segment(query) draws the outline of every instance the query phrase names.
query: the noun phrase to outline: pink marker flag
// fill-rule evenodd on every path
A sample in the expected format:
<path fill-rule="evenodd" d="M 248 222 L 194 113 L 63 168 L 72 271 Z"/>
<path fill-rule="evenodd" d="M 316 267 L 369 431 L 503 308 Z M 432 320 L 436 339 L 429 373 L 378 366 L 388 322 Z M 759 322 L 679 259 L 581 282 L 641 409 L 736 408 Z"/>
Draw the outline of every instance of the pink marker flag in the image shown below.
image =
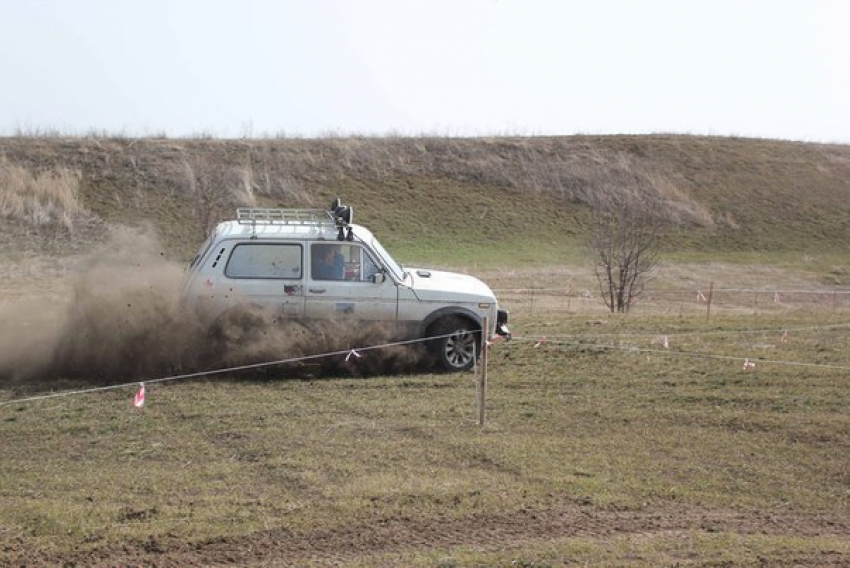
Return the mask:
<path fill-rule="evenodd" d="M 788 343 L 789 338 L 788 331 L 786 330 L 784 330 L 780 340 L 781 343 Z"/>
<path fill-rule="evenodd" d="M 143 407 L 145 400 L 145 387 L 143 383 L 140 383 L 140 387 L 135 394 L 133 402 L 134 407 Z"/>
<path fill-rule="evenodd" d="M 536 348 L 538 348 L 546 343 L 546 337 L 544 336 L 539 340 L 537 341 L 533 347 Z"/>
<path fill-rule="evenodd" d="M 746 370 L 755 368 L 755 362 L 748 361 L 750 360 L 746 358 L 743 364 L 743 369 Z"/>

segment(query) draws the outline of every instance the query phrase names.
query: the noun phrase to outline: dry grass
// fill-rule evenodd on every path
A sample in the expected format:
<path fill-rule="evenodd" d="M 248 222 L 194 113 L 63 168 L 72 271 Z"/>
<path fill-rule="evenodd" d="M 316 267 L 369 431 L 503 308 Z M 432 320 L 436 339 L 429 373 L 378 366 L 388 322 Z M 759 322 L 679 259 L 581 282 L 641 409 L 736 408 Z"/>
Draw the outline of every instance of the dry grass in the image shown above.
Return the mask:
<path fill-rule="evenodd" d="M 552 138 L 338 138 L 258 140 L 86 138 L 11 138 L 0 140 L 0 152 L 11 162 L 34 172 L 48 172 L 59 166 L 81 172 L 80 198 L 87 208 L 107 222 L 137 223 L 140 217 L 155 222 L 172 254 L 188 258 L 197 239 L 197 229 L 185 230 L 185 218 L 198 196 L 187 189 L 185 163 L 215 164 L 229 172 L 228 191 L 264 206 L 323 206 L 338 195 L 358 209 L 358 218 L 391 242 L 403 254 L 434 261 L 445 247 L 462 239 L 484 258 L 495 247 L 514 250 L 513 259 L 527 262 L 549 242 L 561 245 L 566 255 L 549 254 L 545 260 L 574 258 L 587 232 L 587 205 L 598 192 L 617 191 L 639 177 L 661 198 L 678 225 L 670 248 L 675 251 L 739 252 L 834 251 L 850 238 L 846 219 L 850 214 L 850 148 L 763 140 L 678 136 L 578 136 Z M 215 211 L 216 219 L 229 214 L 225 209 Z M 428 231 L 439 218 L 440 231 Z"/>
<path fill-rule="evenodd" d="M 22 166 L 13 164 L 5 158 L 0 158 L 0 216 L 25 222 L 37 227 L 59 226 L 70 231 L 74 229 L 75 221 L 87 213 L 80 196 L 80 171 L 68 167 L 60 166 L 43 173 L 34 173 Z"/>
<path fill-rule="evenodd" d="M 255 187 L 252 169 L 249 164 L 243 168 L 232 168 L 222 164 L 206 160 L 198 155 L 191 159 L 184 159 L 181 164 L 184 174 L 185 193 L 188 193 L 195 224 L 198 229 L 199 240 L 205 238 L 219 221 L 231 214 L 235 208 L 242 206 L 256 206 Z"/>

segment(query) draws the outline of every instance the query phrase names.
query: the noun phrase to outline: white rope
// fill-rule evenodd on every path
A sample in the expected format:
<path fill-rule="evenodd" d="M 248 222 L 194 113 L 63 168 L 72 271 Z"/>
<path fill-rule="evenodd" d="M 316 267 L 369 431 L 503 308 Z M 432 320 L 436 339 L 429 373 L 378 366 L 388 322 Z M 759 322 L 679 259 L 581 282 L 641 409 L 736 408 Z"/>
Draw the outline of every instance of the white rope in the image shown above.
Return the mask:
<path fill-rule="evenodd" d="M 623 346 L 601 345 L 596 344 L 595 347 L 604 349 L 648 353 L 653 353 L 671 356 L 685 356 L 699 358 L 732 361 L 742 361 L 742 356 L 732 356 L 700 353 L 696 352 L 654 349 Z M 840 370 L 850 370 L 850 366 L 837 365 L 776 360 L 763 359 L 759 358 L 744 358 L 749 361 L 768 364 L 789 366 L 821 368 Z"/>
<path fill-rule="evenodd" d="M 126 388 L 140 384 L 154 384 L 234 372 L 338 356 L 346 356 L 346 362 L 353 356 L 359 358 L 361 352 L 430 341 L 452 336 L 454 332 L 440 335 L 311 355 L 237 366 L 159 378 L 138 380 L 120 384 L 54 393 L 0 402 L 0 407 L 54 398 Z M 641 348 L 634 346 L 594 344 L 593 346 L 603 349 L 633 352 L 654 353 L 672 356 L 688 356 L 697 358 L 740 361 L 742 356 L 707 354 L 695 352 Z M 721 334 L 726 335 L 748 333 L 778 333 L 786 331 L 801 332 L 848 328 L 850 324 L 845 323 L 818 327 L 808 327 L 792 329 L 782 328 L 755 330 L 744 330 L 668 333 L 667 336 L 674 336 Z M 660 333 L 646 334 L 580 334 L 549 336 L 542 335 L 533 337 L 515 336 L 512 341 L 541 343 L 541 337 L 546 337 L 546 342 L 563 343 L 562 339 L 589 339 L 614 336 L 646 338 L 657 337 Z M 748 358 L 752 361 L 769 364 L 843 370 L 850 370 L 850 366 Z"/>
<path fill-rule="evenodd" d="M 850 370 L 850 366 L 820 363 L 813 363 L 777 360 L 727 355 L 709 354 L 690 351 L 680 351 L 665 349 L 642 348 L 638 346 L 593 344 L 587 346 L 606 350 L 630 352 L 652 353 L 670 356 L 680 356 L 729 361 L 740 361 L 744 359 L 751 362 L 779 365 L 840 370 Z M 577 335 L 575 336 L 556 336 L 553 341 L 552 336 L 545 336 L 545 343 L 566 344 L 557 337 L 593 338 L 602 336 Z M 536 345 L 543 345 L 543 336 L 537 338 L 525 337 L 515 337 L 514 340 L 522 342 L 529 342 L 534 341 Z M 844 327 L 849 324 L 841 324 L 833 326 L 827 326 L 823 328 L 804 328 L 815 330 L 839 327 Z M 659 334 L 655 334 L 650 337 L 658 337 Z M 666 334 L 669 336 L 675 336 L 675 334 Z M 651 336 L 638 336 L 642 338 Z"/>
<path fill-rule="evenodd" d="M 794 289 L 772 288 L 713 288 L 712 293 L 746 293 L 771 294 L 775 293 L 786 294 L 802 294 L 843 295 L 850 294 L 850 290 L 841 288 L 835 289 Z M 542 294 L 563 295 L 575 297 L 584 297 L 584 293 L 578 289 L 556 288 L 496 288 L 492 291 L 497 294 Z M 692 294 L 699 293 L 700 289 L 682 288 L 651 288 L 643 290 L 642 295 L 651 294 L 683 293 Z"/>
<path fill-rule="evenodd" d="M 142 379 L 120 384 L 54 393 L 0 402 L 0 407 L 10 405 L 61 397 L 100 392 L 136 386 L 142 383 L 146 385 L 221 374 L 312 360 L 337 356 L 346 356 L 346 361 L 353 355 L 357 358 L 361 357 L 360 352 L 430 341 L 455 335 L 454 332 L 440 335 L 356 348 L 305 356 L 289 358 L 270 362 L 265 362 L 184 374 L 152 379 Z M 472 332 L 480 333 L 480 330 Z"/>
<path fill-rule="evenodd" d="M 597 334 L 574 334 L 546 335 L 547 339 L 563 339 L 609 337 L 628 337 L 633 338 L 666 336 L 673 337 L 748 334 L 759 334 L 782 333 L 786 331 L 794 333 L 812 331 L 850 328 L 850 323 L 843 323 L 823 326 L 812 326 L 793 328 L 741 329 L 704 331 L 695 330 L 675 332 L 677 331 L 667 332 L 662 331 L 654 332 L 617 333 Z M 518 336 L 514 335 L 513 339 L 519 341 L 537 341 L 543 336 Z"/>

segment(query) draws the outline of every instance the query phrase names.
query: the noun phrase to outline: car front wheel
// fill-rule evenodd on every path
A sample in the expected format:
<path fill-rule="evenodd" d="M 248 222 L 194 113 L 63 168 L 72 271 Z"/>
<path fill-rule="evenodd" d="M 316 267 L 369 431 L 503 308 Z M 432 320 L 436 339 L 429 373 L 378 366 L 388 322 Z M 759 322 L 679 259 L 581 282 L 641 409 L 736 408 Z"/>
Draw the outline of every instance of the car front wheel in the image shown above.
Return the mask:
<path fill-rule="evenodd" d="M 429 334 L 436 337 L 432 344 L 432 350 L 438 364 L 444 369 L 451 372 L 462 371 L 471 369 L 480 351 L 480 333 L 470 322 L 455 318 L 449 318 L 432 327 Z"/>

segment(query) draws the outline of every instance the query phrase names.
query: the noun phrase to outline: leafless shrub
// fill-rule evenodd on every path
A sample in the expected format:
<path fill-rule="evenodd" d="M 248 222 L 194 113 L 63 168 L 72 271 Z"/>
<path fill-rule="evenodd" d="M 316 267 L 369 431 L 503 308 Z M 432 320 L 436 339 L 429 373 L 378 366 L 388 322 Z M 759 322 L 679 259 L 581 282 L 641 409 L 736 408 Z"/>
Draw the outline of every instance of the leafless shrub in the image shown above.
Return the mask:
<path fill-rule="evenodd" d="M 592 220 L 588 244 L 594 259 L 594 269 L 604 303 L 611 312 L 628 312 L 635 300 L 639 298 L 654 269 L 657 265 L 662 242 L 662 233 L 670 217 L 654 185 L 652 176 L 641 172 L 625 169 L 611 169 L 596 192 L 591 194 Z"/>

